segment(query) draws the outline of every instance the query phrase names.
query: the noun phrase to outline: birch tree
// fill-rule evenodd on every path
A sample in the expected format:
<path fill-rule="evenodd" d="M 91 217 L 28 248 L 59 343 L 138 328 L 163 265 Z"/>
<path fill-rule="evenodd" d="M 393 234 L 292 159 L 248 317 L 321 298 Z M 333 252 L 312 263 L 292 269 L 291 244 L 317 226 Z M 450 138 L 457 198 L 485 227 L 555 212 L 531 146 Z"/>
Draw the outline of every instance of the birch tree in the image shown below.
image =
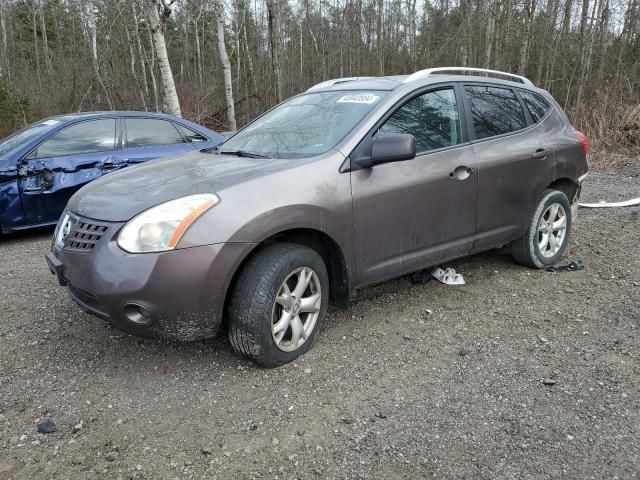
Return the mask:
<path fill-rule="evenodd" d="M 159 67 L 163 89 L 163 102 L 166 109 L 167 113 L 180 117 L 182 116 L 180 105 L 168 56 L 164 33 L 164 23 L 171 13 L 172 0 L 146 0 L 147 11 L 149 19 L 149 23 Z"/>
<path fill-rule="evenodd" d="M 218 0 L 217 23 L 217 31 L 218 51 L 223 70 L 224 80 L 225 96 L 229 128 L 233 131 L 237 130 L 236 122 L 232 80 L 231 67 L 225 44 L 224 23 L 224 6 L 222 0 Z"/>
<path fill-rule="evenodd" d="M 221 131 L 242 126 L 276 103 L 322 80 L 344 76 L 391 75 L 405 74 L 431 66 L 459 65 L 525 72 L 538 85 L 550 91 L 559 100 L 580 129 L 598 124 L 598 134 L 610 145 L 617 137 L 610 132 L 640 107 L 640 0 L 227 0 L 220 15 L 214 7 L 224 0 L 0 0 L 0 112 L 13 111 L 11 119 L 0 121 L 0 137 L 15 128 L 48 115 L 82 110 L 125 109 L 167 110 Z M 624 126 L 629 138 L 638 138 L 640 129 Z M 178 103 L 176 86 L 182 91 Z"/>
<path fill-rule="evenodd" d="M 8 48 L 7 43 L 7 36 L 5 15 L 6 5 L 5 6 L 6 0 L 0 0 L 0 78 L 8 73 L 6 72 L 8 63 L 7 52 Z"/>

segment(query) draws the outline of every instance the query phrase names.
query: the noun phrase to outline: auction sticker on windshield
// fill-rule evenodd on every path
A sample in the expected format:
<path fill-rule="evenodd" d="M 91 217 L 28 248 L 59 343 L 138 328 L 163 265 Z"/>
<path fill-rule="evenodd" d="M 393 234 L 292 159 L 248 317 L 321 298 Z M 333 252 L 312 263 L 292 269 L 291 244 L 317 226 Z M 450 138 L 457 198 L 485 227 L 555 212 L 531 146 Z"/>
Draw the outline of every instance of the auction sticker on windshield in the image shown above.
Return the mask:
<path fill-rule="evenodd" d="M 337 103 L 346 103 L 367 104 L 372 104 L 380 98 L 378 95 L 368 94 L 352 94 L 350 95 L 346 95 L 337 100 Z"/>

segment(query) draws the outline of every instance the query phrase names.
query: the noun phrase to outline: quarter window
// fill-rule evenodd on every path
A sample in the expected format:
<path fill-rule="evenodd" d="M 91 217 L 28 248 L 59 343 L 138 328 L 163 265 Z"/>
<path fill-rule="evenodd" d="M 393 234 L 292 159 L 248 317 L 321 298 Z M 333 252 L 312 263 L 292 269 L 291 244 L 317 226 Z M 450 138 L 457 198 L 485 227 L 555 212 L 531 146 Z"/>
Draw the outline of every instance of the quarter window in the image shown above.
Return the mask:
<path fill-rule="evenodd" d="M 97 120 L 87 121 L 70 126 L 60 131 L 42 143 L 37 149 L 34 156 L 29 158 L 45 158 L 95 152 L 112 151 L 115 146 L 115 133 L 116 123 L 115 119 L 103 119 Z"/>
<path fill-rule="evenodd" d="M 550 104 L 540 96 L 531 92 L 521 90 L 520 94 L 535 123 L 538 123 L 541 119 L 545 117 L 547 113 L 551 108 Z"/>
<path fill-rule="evenodd" d="M 399 110 L 394 113 L 378 131 L 376 135 L 411 134 L 415 137 L 417 154 L 423 153 L 433 150 L 452 146 L 461 142 L 460 135 L 460 122 L 455 95 L 452 88 L 428 92 L 405 103 Z"/>
<path fill-rule="evenodd" d="M 176 127 L 189 142 L 206 142 L 208 138 L 180 124 L 176 123 L 174 124 Z"/>
<path fill-rule="evenodd" d="M 127 147 L 142 147 L 164 145 L 183 143 L 183 138 L 171 122 L 163 120 L 138 118 L 126 118 L 125 121 L 127 137 Z"/>
<path fill-rule="evenodd" d="M 526 120 L 522 106 L 512 89 L 486 86 L 465 86 L 465 90 L 470 102 L 471 112 L 477 140 L 513 132 L 526 127 Z"/>

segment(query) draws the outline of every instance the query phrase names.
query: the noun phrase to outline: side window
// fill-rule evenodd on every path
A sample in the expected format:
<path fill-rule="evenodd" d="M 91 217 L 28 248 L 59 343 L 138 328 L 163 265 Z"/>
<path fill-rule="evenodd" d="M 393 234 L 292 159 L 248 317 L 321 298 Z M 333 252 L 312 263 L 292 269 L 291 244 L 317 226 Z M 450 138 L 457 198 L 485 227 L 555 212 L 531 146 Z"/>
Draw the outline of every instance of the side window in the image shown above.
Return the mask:
<path fill-rule="evenodd" d="M 520 90 L 519 92 L 535 123 L 538 123 L 547 113 L 551 108 L 550 104 L 540 96 L 534 93 L 528 91 Z"/>
<path fill-rule="evenodd" d="M 428 92 L 409 101 L 393 114 L 378 131 L 375 135 L 386 135 L 406 133 L 411 134 L 415 137 L 417 154 L 436 149 L 452 146 L 461 142 L 460 133 L 460 122 L 454 90 L 450 88 Z"/>
<path fill-rule="evenodd" d="M 487 86 L 465 86 L 465 90 L 470 102 L 471 112 L 477 139 L 481 139 L 512 132 L 519 130 L 527 126 L 524 112 L 521 104 L 512 89 Z"/>
<path fill-rule="evenodd" d="M 126 147 L 142 147 L 164 145 L 183 143 L 183 138 L 170 121 L 139 118 L 125 118 L 127 140 Z"/>
<path fill-rule="evenodd" d="M 206 137 L 178 123 L 174 123 L 175 126 L 180 132 L 190 143 L 197 142 L 205 142 L 209 140 Z"/>
<path fill-rule="evenodd" d="M 104 119 L 98 120 L 87 121 L 67 127 L 52 136 L 41 144 L 30 158 L 44 158 L 69 155 L 100 152 L 113 150 L 115 146 L 115 139 L 116 119 Z"/>

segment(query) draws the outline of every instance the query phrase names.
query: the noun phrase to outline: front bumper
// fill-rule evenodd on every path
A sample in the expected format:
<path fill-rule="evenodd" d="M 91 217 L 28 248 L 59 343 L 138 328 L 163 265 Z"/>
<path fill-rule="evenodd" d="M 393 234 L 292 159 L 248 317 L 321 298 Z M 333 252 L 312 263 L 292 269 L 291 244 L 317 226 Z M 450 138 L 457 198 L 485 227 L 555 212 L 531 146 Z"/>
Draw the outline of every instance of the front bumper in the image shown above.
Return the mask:
<path fill-rule="evenodd" d="M 159 253 L 130 254 L 120 249 L 115 242 L 115 234 L 122 225 L 112 227 L 89 253 L 53 248 L 47 255 L 47 263 L 61 285 L 65 286 L 70 297 L 84 310 L 134 335 L 172 338 L 182 340 L 194 340 L 215 335 L 222 321 L 225 298 L 232 278 L 240 263 L 256 244 L 245 243 L 225 243 L 180 249 Z"/>

